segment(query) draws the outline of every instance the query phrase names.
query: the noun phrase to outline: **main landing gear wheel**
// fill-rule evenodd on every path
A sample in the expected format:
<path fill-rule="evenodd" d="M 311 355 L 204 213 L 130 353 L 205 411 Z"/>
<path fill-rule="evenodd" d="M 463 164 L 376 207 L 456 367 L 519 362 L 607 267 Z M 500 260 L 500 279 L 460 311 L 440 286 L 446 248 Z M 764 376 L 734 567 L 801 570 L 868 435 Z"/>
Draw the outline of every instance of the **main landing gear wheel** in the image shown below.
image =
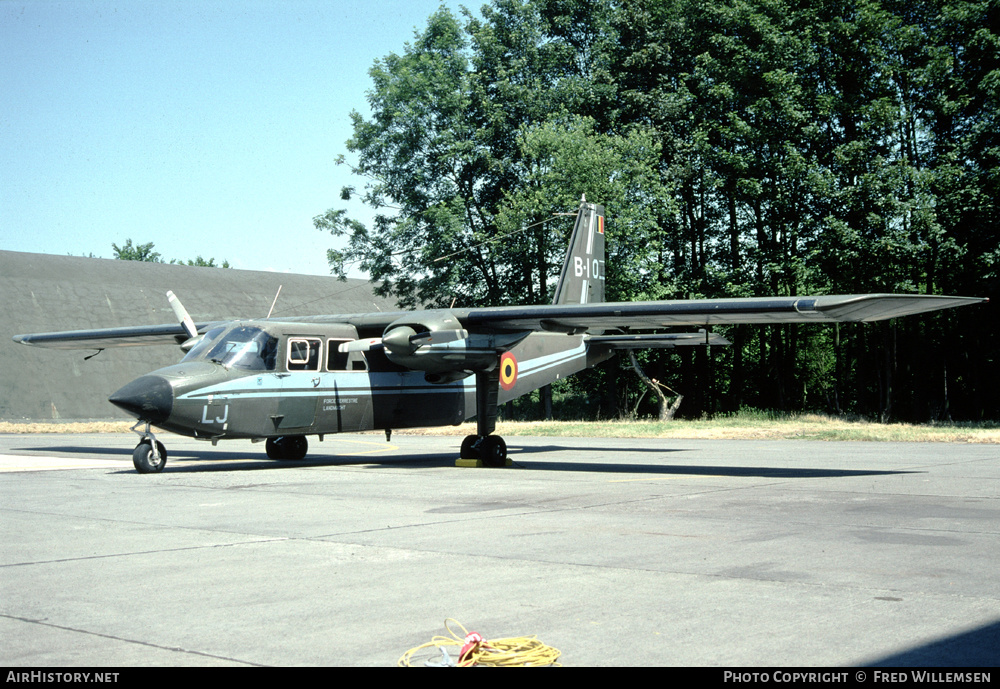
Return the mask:
<path fill-rule="evenodd" d="M 282 436 L 284 437 L 270 438 L 266 439 L 265 448 L 267 457 L 271 459 L 296 461 L 304 459 L 308 450 L 308 442 L 305 436 Z"/>
<path fill-rule="evenodd" d="M 460 459 L 479 459 L 477 444 L 479 440 L 479 436 L 475 435 L 470 435 L 465 437 L 461 445 L 460 454 Z"/>
<path fill-rule="evenodd" d="M 502 467 L 506 465 L 507 453 L 507 448 L 504 440 L 500 436 L 491 435 L 484 437 L 480 452 L 480 458 L 487 467 Z"/>
<path fill-rule="evenodd" d="M 502 437 L 494 435 L 481 436 L 471 435 L 465 438 L 461 446 L 460 455 L 461 459 L 479 459 L 486 467 L 505 467 L 507 458 L 507 447 Z"/>
<path fill-rule="evenodd" d="M 154 457 L 152 441 L 148 439 L 142 439 L 133 452 L 133 463 L 136 469 L 140 473 L 153 473 L 161 471 L 165 466 L 167 458 L 167 454 L 165 448 L 161 442 L 155 441 L 159 458 Z"/>

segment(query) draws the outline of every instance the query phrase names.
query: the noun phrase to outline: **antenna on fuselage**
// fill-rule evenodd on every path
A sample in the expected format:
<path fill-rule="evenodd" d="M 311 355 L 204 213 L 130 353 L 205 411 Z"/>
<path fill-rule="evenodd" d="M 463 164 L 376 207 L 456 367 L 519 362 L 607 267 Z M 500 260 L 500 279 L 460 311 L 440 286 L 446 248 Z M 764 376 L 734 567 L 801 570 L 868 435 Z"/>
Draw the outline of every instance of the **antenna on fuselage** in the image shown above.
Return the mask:
<path fill-rule="evenodd" d="M 270 318 L 272 313 L 278 297 L 283 286 L 284 285 L 279 285 L 277 292 L 267 315 L 268 320 Z"/>

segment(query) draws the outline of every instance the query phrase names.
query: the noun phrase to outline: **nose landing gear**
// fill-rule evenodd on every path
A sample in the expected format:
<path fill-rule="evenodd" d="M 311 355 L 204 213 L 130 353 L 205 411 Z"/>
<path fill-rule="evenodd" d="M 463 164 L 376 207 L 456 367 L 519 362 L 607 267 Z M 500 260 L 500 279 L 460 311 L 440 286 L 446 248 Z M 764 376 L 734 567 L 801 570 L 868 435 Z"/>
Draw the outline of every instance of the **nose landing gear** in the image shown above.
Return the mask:
<path fill-rule="evenodd" d="M 167 453 L 163 444 L 157 440 L 151 431 L 149 422 L 140 421 L 129 429 L 141 436 L 141 440 L 133 452 L 133 464 L 138 473 L 156 473 L 163 469 L 167 460 Z M 145 424 L 144 431 L 137 430 L 139 426 Z"/>

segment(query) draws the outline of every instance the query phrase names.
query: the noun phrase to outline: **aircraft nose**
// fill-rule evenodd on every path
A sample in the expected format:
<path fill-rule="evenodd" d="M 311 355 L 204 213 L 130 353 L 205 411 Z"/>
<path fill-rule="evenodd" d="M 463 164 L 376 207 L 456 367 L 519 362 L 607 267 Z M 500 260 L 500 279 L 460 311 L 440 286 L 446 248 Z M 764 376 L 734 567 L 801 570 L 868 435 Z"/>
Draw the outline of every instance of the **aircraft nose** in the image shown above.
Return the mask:
<path fill-rule="evenodd" d="M 173 402 L 173 391 L 168 381 L 161 376 L 153 375 L 146 375 L 132 381 L 114 393 L 108 398 L 109 402 L 134 415 L 141 420 L 156 424 L 165 421 L 171 413 Z"/>

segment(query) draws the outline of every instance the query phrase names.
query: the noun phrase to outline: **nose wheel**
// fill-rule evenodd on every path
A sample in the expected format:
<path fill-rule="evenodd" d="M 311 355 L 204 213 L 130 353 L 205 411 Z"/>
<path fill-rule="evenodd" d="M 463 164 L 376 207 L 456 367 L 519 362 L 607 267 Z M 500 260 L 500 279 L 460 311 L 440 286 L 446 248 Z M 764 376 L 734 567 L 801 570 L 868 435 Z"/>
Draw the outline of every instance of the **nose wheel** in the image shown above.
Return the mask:
<path fill-rule="evenodd" d="M 163 469 L 167 460 L 167 453 L 163 444 L 157 440 L 151 431 L 149 422 L 141 420 L 129 429 L 142 437 L 133 452 L 133 464 L 138 473 L 156 473 Z M 138 430 L 140 425 L 144 425 L 144 430 Z"/>
<path fill-rule="evenodd" d="M 164 468 L 167 458 L 167 453 L 162 443 L 151 439 L 143 439 L 137 446 L 133 452 L 133 463 L 136 469 L 140 473 L 155 473 L 160 471 Z"/>

